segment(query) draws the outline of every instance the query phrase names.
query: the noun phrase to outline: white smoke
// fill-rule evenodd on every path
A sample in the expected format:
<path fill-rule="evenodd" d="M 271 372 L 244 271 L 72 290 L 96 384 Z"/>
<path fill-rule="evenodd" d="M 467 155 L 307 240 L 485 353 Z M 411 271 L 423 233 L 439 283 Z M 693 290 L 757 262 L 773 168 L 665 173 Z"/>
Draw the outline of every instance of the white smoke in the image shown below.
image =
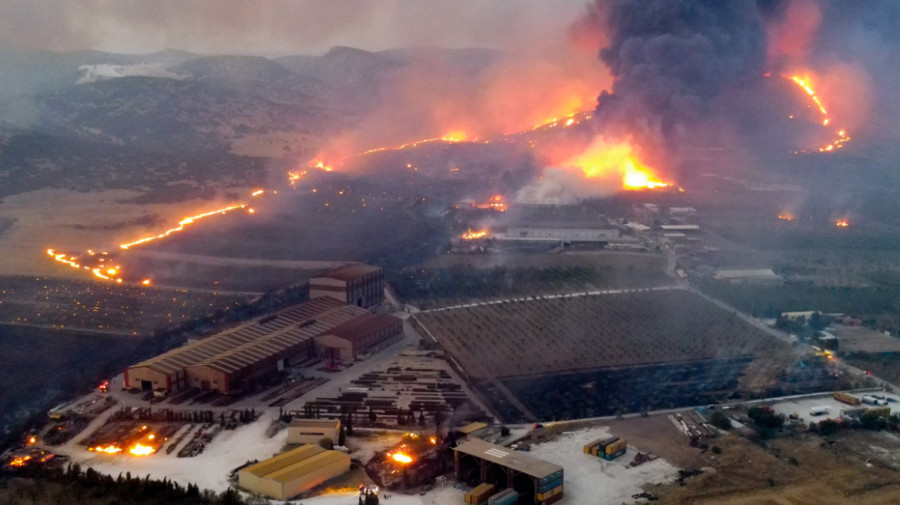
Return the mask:
<path fill-rule="evenodd" d="M 80 76 L 76 83 L 77 84 L 93 83 L 98 81 L 133 76 L 142 76 L 174 79 L 181 80 L 190 76 L 175 73 L 169 70 L 165 65 L 157 63 L 141 63 L 139 64 L 127 65 L 107 64 L 85 65 L 79 67 Z"/>

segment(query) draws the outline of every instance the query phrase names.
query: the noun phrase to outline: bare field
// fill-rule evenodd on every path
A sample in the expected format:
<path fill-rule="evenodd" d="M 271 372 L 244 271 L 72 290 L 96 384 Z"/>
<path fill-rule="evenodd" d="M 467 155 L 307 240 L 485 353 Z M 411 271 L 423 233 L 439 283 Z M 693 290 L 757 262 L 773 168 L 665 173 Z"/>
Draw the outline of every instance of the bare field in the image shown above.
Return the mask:
<path fill-rule="evenodd" d="M 221 207 L 222 201 L 192 200 L 168 204 L 145 204 L 123 203 L 140 195 L 138 191 L 118 190 L 79 192 L 66 190 L 44 189 L 3 198 L 0 208 L 0 217 L 12 221 L 11 225 L 0 233 L 0 255 L 5 259 L 0 264 L 0 275 L 46 275 L 85 278 L 85 273 L 54 262 L 45 252 L 49 247 L 63 251 L 81 252 L 88 249 L 103 250 L 118 250 L 118 244 L 149 234 L 156 234 L 173 227 L 185 216 Z M 250 192 L 244 188 L 234 188 L 233 191 L 242 196 Z"/>
<path fill-rule="evenodd" d="M 646 365 L 729 358 L 777 352 L 782 344 L 728 312 L 683 289 L 659 288 L 653 290 L 629 290 L 593 295 L 547 297 L 515 300 L 420 313 L 414 317 L 458 360 L 468 373 L 477 378 L 502 378 L 608 367 Z"/>
<path fill-rule="evenodd" d="M 716 470 L 685 481 L 685 485 L 661 493 L 660 505 L 720 505 L 881 505 L 896 504 L 900 491 L 900 483 L 895 470 L 874 462 L 867 462 L 868 457 L 847 451 L 848 447 L 870 443 L 868 432 L 848 432 L 832 444 L 823 443 L 823 439 L 815 435 L 806 433 L 770 441 L 766 449 L 735 436 L 728 436 L 716 442 L 722 449 L 721 456 L 708 455 L 709 465 Z"/>

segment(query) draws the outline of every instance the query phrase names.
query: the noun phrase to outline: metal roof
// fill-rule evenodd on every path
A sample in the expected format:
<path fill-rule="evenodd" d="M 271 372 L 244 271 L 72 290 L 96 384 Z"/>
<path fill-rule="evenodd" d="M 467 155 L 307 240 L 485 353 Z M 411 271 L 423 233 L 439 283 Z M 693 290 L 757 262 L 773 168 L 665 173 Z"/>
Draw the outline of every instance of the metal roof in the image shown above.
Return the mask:
<path fill-rule="evenodd" d="M 372 334 L 402 322 L 397 317 L 385 314 L 374 314 L 368 313 L 357 318 L 348 321 L 327 331 L 322 335 L 331 335 L 349 341 L 355 345 L 365 337 Z"/>
<path fill-rule="evenodd" d="M 214 358 L 244 345 L 269 336 L 285 333 L 309 323 L 324 314 L 346 306 L 341 302 L 331 298 L 323 297 L 311 300 L 223 331 L 205 339 L 176 348 L 134 365 L 129 368 L 146 367 L 168 375 L 173 375 L 186 368 Z M 368 313 L 362 308 L 357 314 Z M 334 326 L 346 321 L 342 320 Z"/>
<path fill-rule="evenodd" d="M 311 282 L 323 278 L 340 280 L 343 281 L 351 281 L 370 273 L 378 272 L 382 270 L 380 267 L 363 264 L 350 264 L 315 276 L 309 280 Z"/>
<path fill-rule="evenodd" d="M 453 449 L 459 452 L 477 457 L 512 469 L 539 479 L 542 479 L 552 474 L 563 470 L 563 467 L 508 448 L 486 442 L 479 439 L 472 439 Z"/>
<path fill-rule="evenodd" d="M 264 479 L 270 479 L 282 484 L 293 480 L 337 462 L 345 460 L 348 468 L 350 464 L 350 455 L 339 451 L 327 450 L 260 477 Z"/>
<path fill-rule="evenodd" d="M 293 418 L 289 426 L 291 428 L 324 428 L 337 429 L 341 421 L 337 420 L 315 419 Z"/>
<path fill-rule="evenodd" d="M 473 422 L 455 430 L 456 431 L 468 435 L 476 431 L 486 428 L 488 424 L 481 422 Z"/>
<path fill-rule="evenodd" d="M 281 329 L 268 335 L 243 343 L 189 366 L 206 366 L 227 373 L 233 373 L 256 363 L 266 358 L 276 355 L 341 325 L 369 315 L 368 311 L 359 307 L 346 305 L 341 306 L 319 314 L 315 318 L 302 322 L 298 325 Z"/>
<path fill-rule="evenodd" d="M 292 465 L 326 451 L 327 450 L 318 445 L 312 444 L 307 444 L 254 464 L 245 468 L 241 471 L 250 473 L 258 477 L 261 477 Z"/>

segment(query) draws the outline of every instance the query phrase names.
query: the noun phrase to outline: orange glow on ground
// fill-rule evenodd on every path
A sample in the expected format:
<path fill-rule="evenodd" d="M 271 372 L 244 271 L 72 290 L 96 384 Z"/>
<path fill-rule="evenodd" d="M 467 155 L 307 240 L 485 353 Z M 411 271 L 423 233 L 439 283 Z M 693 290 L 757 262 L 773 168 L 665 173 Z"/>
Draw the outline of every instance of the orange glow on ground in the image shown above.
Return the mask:
<path fill-rule="evenodd" d="M 139 443 L 137 443 L 129 449 L 129 453 L 136 456 L 145 456 L 150 455 L 156 452 L 156 448 L 152 446 Z M 152 434 L 149 439 L 155 438 Z"/>
<path fill-rule="evenodd" d="M 115 454 L 121 452 L 122 450 L 121 448 L 113 444 L 106 446 L 96 446 L 88 449 L 89 451 L 98 452 L 102 452 L 108 454 Z"/>
<path fill-rule="evenodd" d="M 850 226 L 849 221 L 848 221 L 844 219 L 840 219 L 836 221 L 835 222 L 835 226 L 841 228 L 846 228 Z"/>
<path fill-rule="evenodd" d="M 781 220 L 788 221 L 790 222 L 795 220 L 795 217 L 790 213 L 786 212 L 778 215 L 778 219 Z"/>
<path fill-rule="evenodd" d="M 396 453 L 391 456 L 394 461 L 401 463 L 407 464 L 412 462 L 412 458 L 409 456 L 403 453 L 397 452 L 399 453 Z"/>

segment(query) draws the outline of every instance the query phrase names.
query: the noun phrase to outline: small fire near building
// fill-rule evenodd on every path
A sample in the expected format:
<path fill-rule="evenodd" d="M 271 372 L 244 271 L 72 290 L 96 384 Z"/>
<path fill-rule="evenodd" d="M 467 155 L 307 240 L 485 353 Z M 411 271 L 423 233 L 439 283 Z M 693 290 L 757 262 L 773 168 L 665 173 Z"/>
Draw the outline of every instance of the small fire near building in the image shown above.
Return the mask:
<path fill-rule="evenodd" d="M 329 297 L 350 305 L 366 308 L 374 307 L 382 303 L 384 293 L 384 271 L 379 267 L 361 264 L 352 264 L 325 273 L 310 279 L 309 284 L 310 298 Z"/>
<path fill-rule="evenodd" d="M 472 439 L 454 448 L 455 478 L 473 485 L 478 484 L 487 491 L 480 494 L 486 504 L 491 497 L 511 489 L 518 493 L 518 504 L 551 505 L 563 498 L 563 489 L 564 469 L 560 466 L 505 447 L 489 443 L 479 439 Z"/>

